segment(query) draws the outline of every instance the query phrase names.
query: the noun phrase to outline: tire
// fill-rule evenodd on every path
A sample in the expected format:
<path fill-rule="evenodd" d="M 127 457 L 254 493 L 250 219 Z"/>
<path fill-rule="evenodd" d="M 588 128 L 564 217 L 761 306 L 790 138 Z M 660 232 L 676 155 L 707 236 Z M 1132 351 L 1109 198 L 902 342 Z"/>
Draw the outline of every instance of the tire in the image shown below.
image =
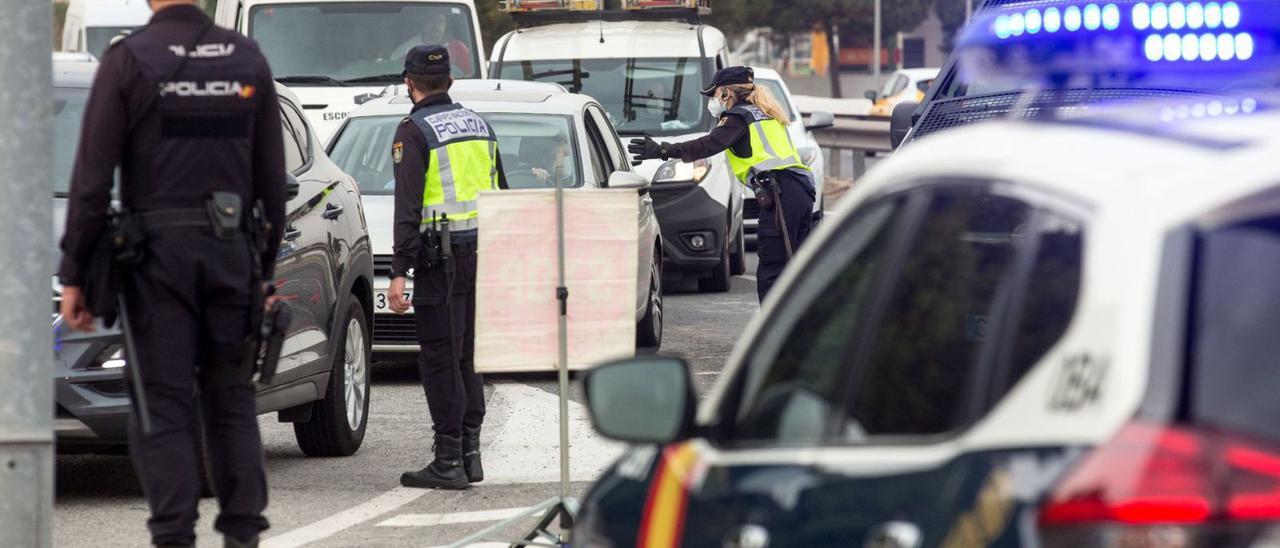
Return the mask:
<path fill-rule="evenodd" d="M 730 255 L 730 265 L 729 272 L 731 276 L 736 276 L 746 274 L 746 255 L 745 232 L 744 227 L 740 226 L 737 234 L 736 243 L 731 244 L 734 250 Z"/>
<path fill-rule="evenodd" d="M 371 347 L 368 323 L 362 307 L 358 300 L 352 297 L 344 323 L 340 323 L 339 338 L 325 399 L 313 403 L 311 420 L 294 424 L 296 440 L 303 453 L 312 457 L 349 456 L 357 452 L 363 440 L 368 420 Z"/>
<path fill-rule="evenodd" d="M 636 339 L 637 347 L 660 349 L 663 331 L 663 302 L 662 275 L 660 255 L 660 248 L 656 248 L 652 261 L 649 293 L 645 315 L 637 325 Z"/>
<path fill-rule="evenodd" d="M 710 275 L 698 280 L 699 292 L 705 292 L 719 293 L 729 291 L 730 285 L 730 256 L 727 245 L 722 250 L 720 261 L 712 270 Z"/>

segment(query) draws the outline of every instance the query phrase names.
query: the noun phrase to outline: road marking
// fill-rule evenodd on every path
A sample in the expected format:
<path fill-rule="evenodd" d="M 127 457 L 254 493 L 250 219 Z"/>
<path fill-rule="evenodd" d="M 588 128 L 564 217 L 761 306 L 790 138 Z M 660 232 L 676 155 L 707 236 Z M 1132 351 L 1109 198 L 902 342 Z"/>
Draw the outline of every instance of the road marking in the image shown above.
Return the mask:
<path fill-rule="evenodd" d="M 696 372 L 695 375 L 700 376 L 705 376 L 718 375 L 721 373 L 718 371 L 706 371 L 702 372 Z"/>
<path fill-rule="evenodd" d="M 553 483 L 559 481 L 559 398 L 554 394 L 528 385 L 516 383 L 496 383 L 485 420 L 488 436 L 482 436 L 482 451 L 486 476 L 483 485 L 537 483 Z M 573 481 L 593 481 L 624 452 L 627 445 L 602 438 L 592 427 L 588 413 L 582 404 L 569 401 L 570 476 Z"/>
<path fill-rule="evenodd" d="M 260 544 L 264 548 L 295 548 L 330 537 L 344 530 L 360 524 L 401 507 L 425 495 L 429 490 L 397 487 L 364 503 L 315 522 L 266 539 Z"/>
<path fill-rule="evenodd" d="M 398 515 L 376 524 L 380 527 L 427 527 L 441 525 L 498 521 L 512 518 L 529 511 L 529 507 L 518 508 L 438 514 L 404 514 Z"/>
<path fill-rule="evenodd" d="M 757 277 L 754 275 L 744 274 L 740 274 L 742 275 L 738 275 L 738 277 L 749 280 L 753 282 L 757 282 Z"/>

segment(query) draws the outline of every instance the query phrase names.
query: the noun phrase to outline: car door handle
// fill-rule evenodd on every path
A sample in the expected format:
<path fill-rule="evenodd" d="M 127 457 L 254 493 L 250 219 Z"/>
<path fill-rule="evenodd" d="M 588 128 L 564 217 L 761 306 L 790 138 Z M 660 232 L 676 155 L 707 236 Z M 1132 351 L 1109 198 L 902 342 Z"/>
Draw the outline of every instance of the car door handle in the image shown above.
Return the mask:
<path fill-rule="evenodd" d="M 727 548 L 767 548 L 769 545 L 770 537 L 767 529 L 762 526 L 753 524 L 748 524 L 740 527 L 734 532 L 727 536 L 723 545 Z"/>
<path fill-rule="evenodd" d="M 330 203 L 326 205 L 325 211 L 322 213 L 322 217 L 329 220 L 334 220 L 341 216 L 344 211 L 344 206 L 343 206 Z"/>
<path fill-rule="evenodd" d="M 920 548 L 922 537 L 922 533 L 919 527 L 915 524 L 903 521 L 891 521 L 882 524 L 870 531 L 864 543 L 864 548 Z"/>
<path fill-rule="evenodd" d="M 283 235 L 283 240 L 288 241 L 292 241 L 296 240 L 302 236 L 302 231 L 291 226 L 286 228 Z"/>

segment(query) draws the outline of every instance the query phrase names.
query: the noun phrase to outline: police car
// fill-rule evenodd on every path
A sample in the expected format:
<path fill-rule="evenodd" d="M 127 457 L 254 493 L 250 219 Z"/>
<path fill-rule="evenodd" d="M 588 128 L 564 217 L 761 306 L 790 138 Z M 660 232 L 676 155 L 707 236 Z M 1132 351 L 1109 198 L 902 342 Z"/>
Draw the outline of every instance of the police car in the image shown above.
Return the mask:
<path fill-rule="evenodd" d="M 1199 93 L 1179 93 L 1148 106 L 1072 109 L 942 131 L 903 150 L 868 174 L 800 252 L 737 345 L 713 391 L 696 408 L 688 366 L 679 359 L 650 356 L 601 366 L 584 376 L 584 393 L 598 431 L 636 444 L 589 490 L 576 523 L 574 542 L 587 546 L 832 546 L 1255 547 L 1280 545 L 1280 384 L 1274 372 L 1280 347 L 1280 218 L 1279 115 L 1265 95 L 1205 91 L 1214 83 L 1268 82 L 1275 74 L 1274 8 L 1243 2 L 1216 5 L 1219 14 L 1235 10 L 1228 40 L 1212 39 L 1217 60 L 1229 39 L 1233 52 L 1229 64 L 1187 64 L 1181 36 L 1165 50 L 1166 18 L 1158 52 L 1143 47 L 1152 19 L 1129 19 L 1157 9 L 1147 4 L 1077 9 L 1101 30 L 1046 47 L 1000 35 L 986 53 L 960 45 L 978 63 L 1009 61 L 1002 70 L 1044 75 L 1046 85 L 1086 78 L 1198 76 Z M 1262 63 L 1238 63 L 1241 42 L 1273 56 Z M 977 31 L 999 27 L 978 17 Z M 1270 19 L 1254 27 L 1248 14 Z"/>
<path fill-rule="evenodd" d="M 556 172 L 565 188 L 626 188 L 638 190 L 639 214 L 636 226 L 639 244 L 636 300 L 637 346 L 656 348 L 661 344 L 663 328 L 663 239 L 654 210 L 648 179 L 635 173 L 607 115 L 597 101 L 583 95 L 568 93 L 557 84 L 498 80 L 458 80 L 449 91 L 451 98 L 485 117 L 497 135 L 503 166 L 510 188 L 554 188 Z M 375 256 L 374 349 L 380 360 L 414 359 L 419 349 L 412 314 L 399 315 L 391 312 L 387 298 L 393 242 L 394 180 L 391 146 L 396 127 L 413 107 L 404 85 L 389 88 L 386 95 L 358 107 L 334 137 L 328 152 L 335 162 L 358 181 L 372 223 L 370 228 Z"/>

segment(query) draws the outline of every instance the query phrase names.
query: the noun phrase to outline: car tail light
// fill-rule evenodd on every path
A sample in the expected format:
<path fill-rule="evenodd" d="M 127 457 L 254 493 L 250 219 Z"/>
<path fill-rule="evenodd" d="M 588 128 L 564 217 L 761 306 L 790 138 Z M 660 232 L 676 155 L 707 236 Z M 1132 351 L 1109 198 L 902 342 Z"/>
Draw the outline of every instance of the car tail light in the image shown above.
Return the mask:
<path fill-rule="evenodd" d="M 1280 517 L 1280 446 L 1263 444 L 1243 437 L 1202 428 L 1135 422 L 1124 427 L 1110 442 L 1086 456 L 1055 488 L 1040 509 L 1039 522 L 1045 548 L 1088 546 L 1127 548 L 1163 547 L 1174 548 L 1251 546 L 1274 546 L 1280 543 Z"/>

